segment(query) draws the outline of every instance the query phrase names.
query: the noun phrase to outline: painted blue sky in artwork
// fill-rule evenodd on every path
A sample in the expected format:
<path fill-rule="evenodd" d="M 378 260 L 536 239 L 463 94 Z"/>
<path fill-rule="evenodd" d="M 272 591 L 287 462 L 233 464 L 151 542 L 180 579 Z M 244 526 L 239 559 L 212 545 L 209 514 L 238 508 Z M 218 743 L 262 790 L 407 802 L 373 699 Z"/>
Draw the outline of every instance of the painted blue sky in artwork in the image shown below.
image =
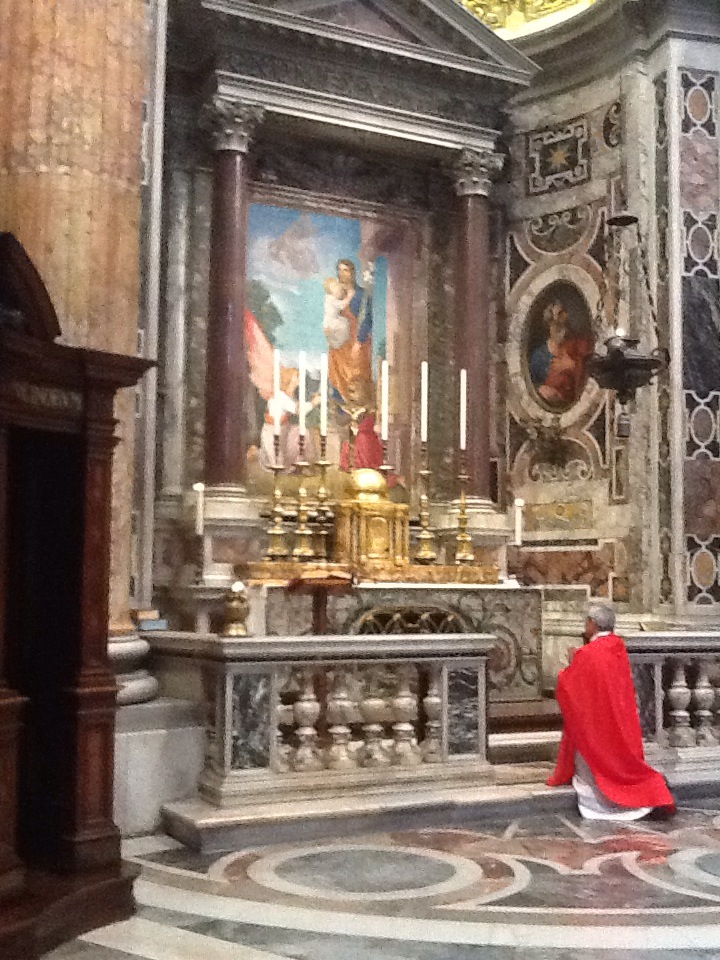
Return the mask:
<path fill-rule="evenodd" d="M 247 273 L 249 279 L 261 281 L 266 287 L 284 322 L 276 332 L 277 345 L 284 363 L 294 363 L 298 352 L 303 349 L 308 353 L 310 365 L 319 367 L 320 354 L 327 351 L 327 342 L 322 329 L 324 302 L 323 280 L 336 275 L 337 260 L 344 258 L 352 260 L 356 266 L 358 282 L 362 283 L 362 273 L 358 256 L 361 240 L 361 220 L 296 209 L 262 204 L 252 204 L 250 210 Z M 376 261 L 373 312 L 373 349 L 377 356 L 386 338 L 387 260 L 383 256 Z"/>

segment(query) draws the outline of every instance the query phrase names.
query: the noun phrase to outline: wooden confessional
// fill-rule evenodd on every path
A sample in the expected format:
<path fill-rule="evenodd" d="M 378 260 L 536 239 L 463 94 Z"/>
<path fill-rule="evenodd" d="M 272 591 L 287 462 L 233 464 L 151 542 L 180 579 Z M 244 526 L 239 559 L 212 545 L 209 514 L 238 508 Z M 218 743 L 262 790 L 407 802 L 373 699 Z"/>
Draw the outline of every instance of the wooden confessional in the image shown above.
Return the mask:
<path fill-rule="evenodd" d="M 141 359 L 55 344 L 61 331 L 49 295 L 27 254 L 12 234 L 0 234 L 0 956 L 5 960 L 30 960 L 56 944 L 94 926 L 130 915 L 133 910 L 131 873 L 121 866 L 119 833 L 112 820 L 114 731 L 116 686 L 107 655 L 112 450 L 115 443 L 113 409 L 116 390 L 135 385 L 150 364 Z"/>

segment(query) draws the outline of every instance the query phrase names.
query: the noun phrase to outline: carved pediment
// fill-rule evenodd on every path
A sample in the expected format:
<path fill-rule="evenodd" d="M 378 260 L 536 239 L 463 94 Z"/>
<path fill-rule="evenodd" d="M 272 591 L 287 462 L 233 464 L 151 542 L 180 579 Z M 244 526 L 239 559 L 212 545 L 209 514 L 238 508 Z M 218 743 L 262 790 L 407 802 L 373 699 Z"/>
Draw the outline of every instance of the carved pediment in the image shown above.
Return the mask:
<path fill-rule="evenodd" d="M 376 50 L 412 57 L 441 52 L 448 54 L 448 66 L 452 66 L 453 57 L 467 64 L 472 61 L 485 65 L 492 75 L 513 82 L 527 83 L 536 70 L 535 65 L 511 45 L 499 37 L 457 0 L 202 0 L 203 7 L 252 20 L 265 20 L 269 23 L 281 16 L 283 26 L 292 29 L 317 31 L 317 35 L 368 46 Z"/>
<path fill-rule="evenodd" d="M 361 32 L 369 36 L 393 40 L 417 43 L 428 42 L 428 37 L 421 34 L 414 25 L 402 25 L 396 18 L 389 16 L 379 5 L 368 0 L 334 0 L 330 3 L 326 0 L 292 0 L 286 6 L 289 12 L 310 18 L 325 23 L 329 23 Z"/>

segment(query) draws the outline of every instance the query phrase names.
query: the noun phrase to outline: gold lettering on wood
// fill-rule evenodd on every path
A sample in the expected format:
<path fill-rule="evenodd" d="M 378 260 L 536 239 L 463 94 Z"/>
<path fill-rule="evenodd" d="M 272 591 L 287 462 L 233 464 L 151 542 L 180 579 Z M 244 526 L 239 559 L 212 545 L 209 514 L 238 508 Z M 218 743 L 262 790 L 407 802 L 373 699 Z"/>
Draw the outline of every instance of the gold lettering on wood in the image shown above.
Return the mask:
<path fill-rule="evenodd" d="M 57 387 L 42 385 L 24 381 L 11 381 L 3 386 L 2 392 L 32 408 L 77 414 L 81 413 L 83 409 L 83 398 L 81 392 Z"/>

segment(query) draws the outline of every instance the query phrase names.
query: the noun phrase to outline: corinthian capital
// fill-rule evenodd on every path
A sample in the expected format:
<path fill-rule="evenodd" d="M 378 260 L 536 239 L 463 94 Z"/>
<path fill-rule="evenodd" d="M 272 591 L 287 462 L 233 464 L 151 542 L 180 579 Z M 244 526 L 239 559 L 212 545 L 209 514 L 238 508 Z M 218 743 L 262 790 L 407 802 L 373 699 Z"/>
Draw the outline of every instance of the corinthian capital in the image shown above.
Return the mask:
<path fill-rule="evenodd" d="M 215 96 L 203 107 L 202 124 L 210 131 L 213 141 L 213 146 L 216 151 L 232 151 L 247 154 L 254 136 L 264 117 L 265 109 L 259 106 Z"/>
<path fill-rule="evenodd" d="M 459 196 L 479 195 L 488 196 L 493 181 L 503 168 L 505 158 L 500 154 L 490 150 L 463 149 L 455 161 L 453 170 L 455 181 L 455 189 Z"/>

